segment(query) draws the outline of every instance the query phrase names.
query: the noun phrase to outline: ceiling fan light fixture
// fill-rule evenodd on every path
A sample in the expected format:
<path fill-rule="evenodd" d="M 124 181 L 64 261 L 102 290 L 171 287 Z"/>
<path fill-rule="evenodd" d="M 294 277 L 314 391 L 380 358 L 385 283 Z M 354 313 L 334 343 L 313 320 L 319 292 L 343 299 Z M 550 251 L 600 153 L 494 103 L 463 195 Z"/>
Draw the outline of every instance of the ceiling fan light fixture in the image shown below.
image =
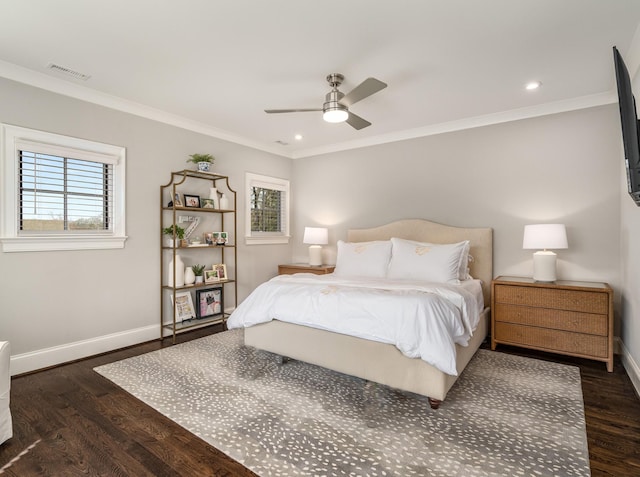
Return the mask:
<path fill-rule="evenodd" d="M 323 118 L 326 122 L 333 123 L 338 123 L 343 122 L 347 120 L 349 115 L 348 111 L 344 107 L 340 105 L 336 105 L 325 108 L 323 114 Z"/>

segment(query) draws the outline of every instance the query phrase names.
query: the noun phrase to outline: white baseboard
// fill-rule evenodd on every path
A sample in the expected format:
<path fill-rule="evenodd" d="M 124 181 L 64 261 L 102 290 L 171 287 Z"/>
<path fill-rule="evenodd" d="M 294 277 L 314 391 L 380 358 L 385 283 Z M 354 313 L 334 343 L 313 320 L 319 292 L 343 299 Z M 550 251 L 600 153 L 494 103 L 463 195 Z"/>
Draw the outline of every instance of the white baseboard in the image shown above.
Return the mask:
<path fill-rule="evenodd" d="M 622 363 L 629 376 L 637 395 L 640 396 L 640 366 L 636 363 L 626 347 L 622 341 L 623 340 L 619 340 L 619 346 L 621 358 Z"/>
<path fill-rule="evenodd" d="M 70 343 L 62 345 L 11 356 L 10 369 L 12 376 L 29 372 L 114 350 L 160 338 L 160 332 L 158 324 L 144 327 Z"/>

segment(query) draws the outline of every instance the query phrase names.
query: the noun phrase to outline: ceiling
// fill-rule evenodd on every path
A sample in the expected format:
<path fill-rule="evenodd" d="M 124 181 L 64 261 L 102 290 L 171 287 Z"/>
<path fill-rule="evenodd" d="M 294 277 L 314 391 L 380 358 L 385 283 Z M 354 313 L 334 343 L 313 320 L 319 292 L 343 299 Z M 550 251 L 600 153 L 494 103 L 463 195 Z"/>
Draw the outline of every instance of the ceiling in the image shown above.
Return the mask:
<path fill-rule="evenodd" d="M 83 0 L 1 0 L 0 5 L 0 76 L 187 128 L 277 154 L 295 158 L 537 115 L 615 102 L 611 46 L 617 45 L 624 57 L 629 52 L 640 21 L 640 0 L 322 0 L 112 0 L 94 3 Z M 326 124 L 320 112 L 267 115 L 263 109 L 320 108 L 330 88 L 324 77 L 337 71 L 346 77 L 340 89 L 345 94 L 370 75 L 388 84 L 387 88 L 352 106 L 350 110 L 374 124 L 358 131 L 345 124 Z M 91 76 L 85 81 L 46 68 L 51 63 Z M 541 89 L 526 92 L 524 84 L 533 80 L 543 81 Z"/>

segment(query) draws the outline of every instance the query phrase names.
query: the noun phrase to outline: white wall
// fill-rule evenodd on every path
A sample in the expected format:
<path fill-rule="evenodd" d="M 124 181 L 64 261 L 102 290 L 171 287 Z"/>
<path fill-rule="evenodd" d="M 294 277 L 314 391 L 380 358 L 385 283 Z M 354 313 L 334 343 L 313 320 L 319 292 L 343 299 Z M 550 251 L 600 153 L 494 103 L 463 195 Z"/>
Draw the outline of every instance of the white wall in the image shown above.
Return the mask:
<path fill-rule="evenodd" d="M 158 337 L 160 332 L 159 319 L 159 186 L 169 181 L 171 171 L 194 167 L 184 162 L 191 153 L 211 153 L 218 158 L 214 167 L 216 171 L 229 176 L 231 185 L 239 194 L 239 233 L 244 231 L 244 171 L 290 178 L 291 160 L 156 122 L 87 103 L 0 78 L 0 122 L 124 146 L 127 150 L 127 233 L 129 237 L 122 250 L 18 253 L 0 253 L 0 339 L 12 341 L 12 375 Z M 290 247 L 286 245 L 246 246 L 241 242 L 238 253 L 240 279 L 239 298 L 243 298 L 258 284 L 276 274 L 278 263 L 289 261 Z"/>
<path fill-rule="evenodd" d="M 609 282 L 616 292 L 616 300 L 620 301 L 621 281 L 619 265 L 620 219 L 620 165 L 621 143 L 617 105 L 605 106 L 411 140 L 295 161 L 293 174 L 297 203 L 294 225 L 294 258 L 305 262 L 307 251 L 300 239 L 304 226 L 329 226 L 331 243 L 325 250 L 326 262 L 334 261 L 336 239 L 345 239 L 347 228 L 376 226 L 399 218 L 424 218 L 447 224 L 461 226 L 488 226 L 494 229 L 494 275 L 532 276 L 532 250 L 522 250 L 523 229 L 525 224 L 554 222 L 566 224 L 570 249 L 558 251 L 558 278 Z"/>

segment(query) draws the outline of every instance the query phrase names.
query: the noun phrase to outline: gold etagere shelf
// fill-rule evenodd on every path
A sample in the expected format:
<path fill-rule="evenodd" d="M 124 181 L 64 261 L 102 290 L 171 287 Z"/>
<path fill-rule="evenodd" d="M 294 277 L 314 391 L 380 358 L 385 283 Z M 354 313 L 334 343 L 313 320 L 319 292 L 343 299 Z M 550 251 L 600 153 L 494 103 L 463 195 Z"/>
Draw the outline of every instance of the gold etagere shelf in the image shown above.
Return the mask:
<path fill-rule="evenodd" d="M 160 326 L 161 339 L 165 337 L 165 330 L 170 332 L 174 344 L 178 333 L 189 329 L 223 323 L 224 327 L 229 314 L 227 310 L 237 307 L 237 238 L 236 191 L 230 187 L 228 176 L 189 170 L 171 172 L 171 180 L 166 184 L 160 186 Z M 194 244 L 183 246 L 176 236 L 175 230 L 180 212 L 192 216 L 210 217 L 214 222 L 219 223 L 220 230 L 228 233 L 228 243 L 221 245 Z M 220 314 L 201 318 L 197 317 L 181 321 L 177 320 L 177 300 L 171 300 L 178 293 L 190 292 L 211 287 L 221 287 L 222 301 L 223 306 Z M 213 282 L 176 286 L 177 280 L 176 274 L 177 252 L 184 252 L 190 261 L 202 262 L 194 257 L 207 253 L 210 262 L 227 264 L 227 278 Z M 183 205 L 176 205 L 176 197 L 186 194 L 200 196 L 212 187 L 228 196 L 230 207 L 224 208 L 187 207 Z M 168 236 L 162 234 L 162 229 L 173 225 L 173 246 L 166 245 L 165 240 Z M 173 263 L 173 269 L 169 269 L 169 263 Z M 170 273 L 173 279 L 169 280 Z"/>

